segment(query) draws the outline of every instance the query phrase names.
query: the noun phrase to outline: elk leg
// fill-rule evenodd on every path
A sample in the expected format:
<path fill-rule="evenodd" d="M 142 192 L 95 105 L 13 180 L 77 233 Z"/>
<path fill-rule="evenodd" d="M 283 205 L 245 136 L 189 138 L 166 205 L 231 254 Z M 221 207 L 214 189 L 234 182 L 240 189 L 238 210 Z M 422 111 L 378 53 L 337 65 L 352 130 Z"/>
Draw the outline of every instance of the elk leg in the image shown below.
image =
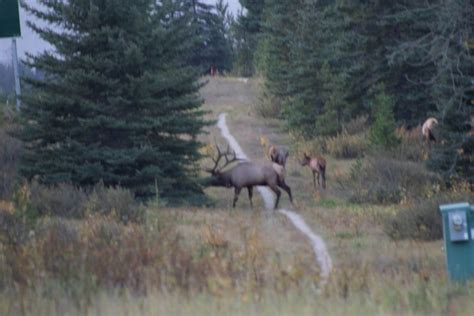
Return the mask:
<path fill-rule="evenodd" d="M 316 189 L 316 173 L 317 172 L 313 171 L 313 181 L 314 189 Z"/>
<path fill-rule="evenodd" d="M 291 190 L 289 186 L 284 182 L 282 182 L 277 185 L 282 188 L 282 189 L 286 191 L 289 196 L 291 204 L 293 205 L 293 200 Z"/>
<path fill-rule="evenodd" d="M 326 189 L 326 179 L 325 170 L 326 169 L 322 170 L 321 175 L 322 181 L 322 185 L 323 189 Z"/>
<path fill-rule="evenodd" d="M 251 208 L 253 208 L 252 198 L 253 194 L 253 187 L 251 186 L 249 186 L 247 187 L 248 191 L 249 199 Z"/>
<path fill-rule="evenodd" d="M 234 194 L 233 204 L 233 208 L 235 208 L 236 204 L 237 201 L 241 190 L 241 188 L 235 187 Z"/>
<path fill-rule="evenodd" d="M 281 194 L 281 192 L 276 185 L 272 185 L 271 187 L 270 185 L 271 190 L 277 195 L 274 207 L 275 211 L 277 209 L 279 201 Z"/>

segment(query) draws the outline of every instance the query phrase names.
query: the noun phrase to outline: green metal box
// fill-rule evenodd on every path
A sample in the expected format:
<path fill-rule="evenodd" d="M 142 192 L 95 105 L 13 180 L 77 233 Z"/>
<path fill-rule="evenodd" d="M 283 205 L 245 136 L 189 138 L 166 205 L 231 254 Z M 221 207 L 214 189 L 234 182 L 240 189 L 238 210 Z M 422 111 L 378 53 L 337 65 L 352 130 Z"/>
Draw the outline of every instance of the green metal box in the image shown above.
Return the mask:
<path fill-rule="evenodd" d="M 446 258 L 446 262 L 449 278 L 454 281 L 462 281 L 474 278 L 474 206 L 471 206 L 467 203 L 456 203 L 458 204 L 440 205 L 440 209 L 443 220 L 443 230 Z"/>
<path fill-rule="evenodd" d="M 17 37 L 21 36 L 18 0 L 0 0 L 0 38 Z"/>

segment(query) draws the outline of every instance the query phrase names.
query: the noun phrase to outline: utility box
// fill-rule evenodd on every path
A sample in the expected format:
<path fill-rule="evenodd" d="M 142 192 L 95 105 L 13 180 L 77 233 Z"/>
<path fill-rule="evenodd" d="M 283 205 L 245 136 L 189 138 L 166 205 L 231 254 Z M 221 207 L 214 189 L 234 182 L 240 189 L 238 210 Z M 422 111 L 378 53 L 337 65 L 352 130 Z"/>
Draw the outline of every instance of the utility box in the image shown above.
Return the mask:
<path fill-rule="evenodd" d="M 443 220 L 443 230 L 446 258 L 446 262 L 449 278 L 454 281 L 463 281 L 474 278 L 474 205 L 469 205 L 469 203 L 456 203 L 458 204 L 440 205 L 440 209 Z"/>

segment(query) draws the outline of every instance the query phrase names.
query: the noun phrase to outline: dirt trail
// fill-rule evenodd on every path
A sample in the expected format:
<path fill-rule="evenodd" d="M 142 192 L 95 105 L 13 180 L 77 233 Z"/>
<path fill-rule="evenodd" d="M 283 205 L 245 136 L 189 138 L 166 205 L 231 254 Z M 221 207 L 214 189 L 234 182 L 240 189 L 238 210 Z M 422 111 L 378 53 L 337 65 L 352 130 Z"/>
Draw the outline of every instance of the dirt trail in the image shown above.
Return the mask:
<path fill-rule="evenodd" d="M 287 217 L 292 222 L 295 227 L 308 237 L 310 241 L 315 254 L 316 260 L 320 267 L 321 286 L 325 285 L 332 269 L 332 262 L 323 239 L 319 236 L 313 233 L 302 217 L 298 214 L 291 210 L 285 209 L 280 209 L 279 212 Z M 217 125 L 221 132 L 222 136 L 226 139 L 230 146 L 235 151 L 237 158 L 249 160 L 237 141 L 230 132 L 227 126 L 225 113 L 220 113 Z M 272 209 L 274 204 L 274 197 L 270 190 L 266 187 L 259 187 L 257 188 L 264 201 L 266 209 Z"/>

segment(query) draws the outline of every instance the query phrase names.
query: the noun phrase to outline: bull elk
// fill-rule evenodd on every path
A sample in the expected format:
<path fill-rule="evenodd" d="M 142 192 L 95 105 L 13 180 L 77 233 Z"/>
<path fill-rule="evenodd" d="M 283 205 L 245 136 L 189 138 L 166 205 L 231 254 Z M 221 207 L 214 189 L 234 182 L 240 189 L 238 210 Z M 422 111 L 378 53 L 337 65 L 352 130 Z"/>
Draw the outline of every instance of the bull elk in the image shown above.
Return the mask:
<path fill-rule="evenodd" d="M 313 174 L 313 183 L 315 190 L 316 188 L 316 176 L 317 174 L 317 178 L 318 186 L 320 186 L 320 179 L 321 177 L 322 186 L 324 190 L 326 187 L 326 177 L 325 173 L 326 169 L 326 161 L 323 157 L 318 155 L 314 157 L 311 157 L 305 153 L 304 152 L 304 156 L 302 162 L 301 160 L 301 165 L 304 166 L 308 165 L 310 168 Z"/>
<path fill-rule="evenodd" d="M 225 171 L 221 171 L 226 167 L 232 163 L 239 160 L 236 156 L 235 152 L 230 152 L 229 148 L 223 153 L 216 144 L 217 152 L 217 158 L 211 157 L 214 163 L 213 168 L 207 170 L 212 176 L 209 185 L 229 188 L 234 187 L 234 192 L 233 207 L 234 209 L 242 188 L 247 188 L 251 207 L 253 207 L 252 201 L 253 189 L 254 186 L 268 186 L 276 195 L 276 199 L 274 207 L 277 210 L 281 193 L 278 186 L 288 193 L 292 205 L 293 201 L 290 187 L 285 183 L 284 176 L 284 168 L 276 164 L 264 163 L 258 164 L 248 161 L 244 161 Z M 219 164 L 223 157 L 226 160 L 223 166 L 219 168 Z"/>

